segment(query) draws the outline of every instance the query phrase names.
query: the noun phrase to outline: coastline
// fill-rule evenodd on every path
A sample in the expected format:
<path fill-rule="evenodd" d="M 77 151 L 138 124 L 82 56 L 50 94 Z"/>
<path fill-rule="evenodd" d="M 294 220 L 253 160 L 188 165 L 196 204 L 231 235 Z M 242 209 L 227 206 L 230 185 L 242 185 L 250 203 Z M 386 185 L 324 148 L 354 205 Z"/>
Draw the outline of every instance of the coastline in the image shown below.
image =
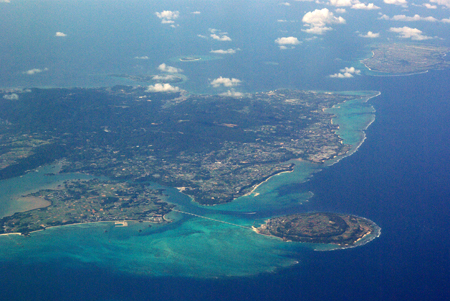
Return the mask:
<path fill-rule="evenodd" d="M 375 223 L 371 220 L 359 216 L 353 215 L 348 215 L 351 216 L 356 217 L 365 221 L 368 222 L 373 229 L 365 234 L 361 237 L 354 241 L 352 245 L 344 245 L 342 246 L 338 244 L 332 243 L 324 243 L 310 242 L 294 241 L 301 244 L 305 244 L 320 245 L 326 247 L 332 247 L 328 249 L 320 249 L 314 248 L 313 251 L 327 251 L 340 250 L 359 247 L 364 245 L 381 236 L 381 228 Z M 271 237 L 275 238 L 284 242 L 295 242 L 291 240 L 286 240 L 281 237 L 271 234 L 261 233 L 257 227 L 251 226 L 252 231 L 256 233 L 267 237 Z M 264 224 L 260 225 L 263 226 Z"/>
<path fill-rule="evenodd" d="M 70 226 L 83 225 L 95 224 L 106 223 L 114 223 L 115 228 L 116 227 L 127 227 L 130 225 L 127 223 L 140 223 L 140 221 L 138 220 L 111 220 L 107 221 L 85 222 L 61 225 L 55 226 L 49 226 L 38 230 L 32 231 L 24 235 L 24 233 L 17 232 L 5 233 L 0 234 L 0 236 L 16 235 L 25 236 L 29 236 L 30 234 L 48 230 L 48 229 L 55 228 Z M 150 221 L 142 221 L 146 223 L 157 224 L 167 224 L 165 223 L 158 223 Z M 163 218 L 165 220 L 169 223 L 171 220 L 165 217 L 167 215 L 164 215 Z"/>
<path fill-rule="evenodd" d="M 0 234 L 0 236 L 5 236 L 16 235 L 20 235 L 18 236 L 24 235 L 22 233 L 18 232 L 13 232 L 11 233 L 6 233 Z"/>
<path fill-rule="evenodd" d="M 360 92 L 357 91 L 353 92 L 346 92 L 351 93 L 356 97 L 336 105 L 337 107 L 343 103 L 354 100 L 358 102 L 367 102 L 368 100 L 381 94 L 381 92 L 377 91 L 364 91 Z M 292 164 L 292 169 L 279 172 L 269 176 L 262 181 L 254 185 L 251 189 L 251 191 L 243 195 L 234 198 L 234 200 L 243 196 L 248 196 L 253 194 L 253 196 L 257 196 L 260 194 L 257 191 L 262 184 L 266 183 L 276 175 L 280 175 L 286 173 L 290 173 L 294 172 L 295 167 L 296 163 Z M 331 158 L 324 162 L 325 166 L 331 164 L 337 163 L 343 158 L 352 155 L 360 146 L 364 142 L 365 138 L 364 130 L 367 129 L 374 120 L 374 119 L 367 124 L 363 130 L 361 130 L 363 136 L 359 143 L 351 150 L 345 154 L 338 158 Z M 103 221 L 87 222 L 72 223 L 64 225 L 51 226 L 29 232 L 25 232 L 25 235 L 51 228 L 63 226 L 105 222 L 113 222 L 118 225 L 117 220 L 107 220 Z M 33 208 L 18 212 L 24 212 L 29 211 L 34 209 L 46 207 L 51 204 L 42 204 L 38 207 Z M 184 191 L 187 187 L 173 187 L 181 193 L 185 195 Z M 295 161 L 302 160 L 297 158 L 284 162 L 280 162 L 280 164 L 284 164 L 290 161 L 295 160 Z M 57 187 L 61 183 L 59 182 L 52 184 Z M 318 163 L 311 161 L 305 160 L 312 164 L 316 164 Z M 194 197 L 188 195 L 191 199 L 191 200 L 195 202 Z M 223 204 L 215 204 L 211 206 L 222 205 Z M 159 222 L 154 222 L 148 221 L 155 224 Z M 165 217 L 164 220 L 169 221 Z M 136 220 L 129 220 L 130 222 Z M 331 118 L 331 122 L 334 120 Z M 124 226 L 124 223 L 120 223 Z M 344 93 L 342 92 L 336 92 L 339 93 Z"/>
<path fill-rule="evenodd" d="M 364 61 L 368 60 L 374 57 L 375 56 L 375 52 L 373 51 L 371 51 L 372 55 L 371 58 L 367 58 L 360 60 L 360 64 L 361 62 L 368 70 L 372 71 L 372 69 L 366 65 Z"/>
<path fill-rule="evenodd" d="M 407 76 L 411 76 L 415 75 L 424 74 L 429 72 L 429 70 L 422 71 L 418 72 L 408 73 L 399 73 L 397 74 L 384 72 L 380 71 L 376 71 L 376 70 L 373 71 L 370 69 L 372 72 L 385 73 L 383 74 L 368 74 L 369 76 L 380 77 L 396 77 Z"/>
<path fill-rule="evenodd" d="M 269 177 L 263 181 L 258 184 L 254 185 L 251 191 L 245 194 L 234 199 L 234 200 L 240 197 L 248 196 L 252 194 L 256 194 L 254 196 L 260 195 L 258 194 L 260 193 L 253 193 L 255 192 L 256 189 L 263 184 L 267 182 L 272 178 L 279 175 L 286 173 L 291 173 L 295 170 L 292 170 L 288 171 L 283 171 L 279 173 L 273 175 Z M 290 162 L 288 161 L 284 162 L 282 163 L 285 163 Z M 292 160 L 296 160 L 298 159 L 294 159 Z M 295 166 L 294 167 L 295 169 Z"/>
<path fill-rule="evenodd" d="M 326 162 L 325 163 L 326 166 L 331 166 L 339 162 L 343 159 L 352 155 L 358 150 L 365 141 L 367 137 L 365 132 L 376 119 L 375 114 L 375 110 L 372 115 L 373 115 L 373 118 L 361 129 L 357 131 L 361 134 L 361 138 L 358 143 L 353 146 L 348 152 L 341 156 L 337 156 L 331 159 Z M 364 101 L 362 102 L 366 103 L 371 99 L 377 97 L 381 95 L 381 91 L 367 91 L 370 92 L 374 92 L 374 94 L 366 97 Z M 338 134 L 338 136 L 342 139 L 344 138 Z M 334 106 L 330 109 L 338 108 Z M 335 123 L 339 126 L 338 122 Z M 333 122 L 335 118 L 333 118 L 332 121 Z"/>

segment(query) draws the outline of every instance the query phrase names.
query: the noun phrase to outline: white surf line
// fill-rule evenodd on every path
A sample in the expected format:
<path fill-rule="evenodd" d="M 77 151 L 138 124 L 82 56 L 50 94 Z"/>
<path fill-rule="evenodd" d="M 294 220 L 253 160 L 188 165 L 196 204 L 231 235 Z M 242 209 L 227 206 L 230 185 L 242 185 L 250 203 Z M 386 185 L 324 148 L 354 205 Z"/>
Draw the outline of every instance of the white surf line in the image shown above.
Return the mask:
<path fill-rule="evenodd" d="M 235 226 L 240 227 L 246 229 L 254 230 L 250 227 L 244 226 L 236 224 L 235 224 L 228 222 L 215 219 L 191 213 L 178 210 L 174 209 L 171 210 L 173 211 L 185 214 L 190 215 L 197 217 L 214 221 L 218 222 Z"/>

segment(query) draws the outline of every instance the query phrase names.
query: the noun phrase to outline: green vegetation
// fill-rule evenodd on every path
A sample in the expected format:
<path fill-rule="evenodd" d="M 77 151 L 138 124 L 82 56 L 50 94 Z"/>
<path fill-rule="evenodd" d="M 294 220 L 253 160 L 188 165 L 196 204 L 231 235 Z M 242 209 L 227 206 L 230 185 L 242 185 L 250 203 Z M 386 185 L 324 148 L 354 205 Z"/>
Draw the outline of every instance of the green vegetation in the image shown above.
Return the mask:
<path fill-rule="evenodd" d="M 278 237 L 286 241 L 291 241 L 315 243 L 335 244 L 341 247 L 347 247 L 354 246 L 360 243 L 364 243 L 363 239 L 369 235 L 378 236 L 380 232 L 380 228 L 370 220 L 356 216 L 331 213 L 316 213 L 308 213 L 296 214 L 269 219 L 261 227 L 253 229 L 258 233 L 265 235 Z"/>
<path fill-rule="evenodd" d="M 26 235 L 33 231 L 42 230 L 48 227 L 80 223 L 107 221 L 122 221 L 131 220 L 158 223 L 165 222 L 163 216 L 171 211 L 172 206 L 161 200 L 162 191 L 150 189 L 142 184 L 132 184 L 125 182 L 103 181 L 95 179 L 88 181 L 67 181 L 57 189 L 51 190 L 43 190 L 26 196 L 29 197 L 41 198 L 51 202 L 51 206 L 22 213 L 16 213 L 11 216 L 0 219 L 0 233 L 7 233 L 18 232 Z"/>
<path fill-rule="evenodd" d="M 116 86 L 110 89 L 33 89 L 29 92 L 19 94 L 19 100 L 4 100 L 0 102 L 0 119 L 4 121 L 0 126 L 0 137 L 13 137 L 34 146 L 28 152 L 28 157 L 9 158 L 0 171 L 0 178 L 13 177 L 44 164 L 63 159 L 63 172 L 81 172 L 104 176 L 119 180 L 142 181 L 153 181 L 161 184 L 179 188 L 202 204 L 216 204 L 230 201 L 251 191 L 253 187 L 274 174 L 292 170 L 293 164 L 286 162 L 292 159 L 301 159 L 319 163 L 345 153 L 350 149 L 336 134 L 337 126 L 331 123 L 332 114 L 324 113 L 325 109 L 355 97 L 349 95 L 288 90 L 280 90 L 256 94 L 237 99 L 232 97 L 199 95 L 188 96 L 182 93 L 148 93 L 141 87 Z M 4 154 L 13 147 L 12 140 L 2 143 Z"/>

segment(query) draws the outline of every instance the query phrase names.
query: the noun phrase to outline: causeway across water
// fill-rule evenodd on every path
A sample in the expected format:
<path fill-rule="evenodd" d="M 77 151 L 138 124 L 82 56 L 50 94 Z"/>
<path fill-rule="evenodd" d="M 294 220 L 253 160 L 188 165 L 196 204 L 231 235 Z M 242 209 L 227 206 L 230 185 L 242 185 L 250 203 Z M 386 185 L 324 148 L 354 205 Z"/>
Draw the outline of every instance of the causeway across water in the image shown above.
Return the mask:
<path fill-rule="evenodd" d="M 202 216 L 195 214 L 187 212 L 174 209 L 171 210 L 173 211 L 185 214 L 190 215 L 197 217 L 214 221 L 218 222 L 235 226 L 240 227 L 245 229 L 249 229 L 252 230 L 252 228 L 250 227 L 240 225 L 228 222 L 215 219 L 203 216 Z"/>

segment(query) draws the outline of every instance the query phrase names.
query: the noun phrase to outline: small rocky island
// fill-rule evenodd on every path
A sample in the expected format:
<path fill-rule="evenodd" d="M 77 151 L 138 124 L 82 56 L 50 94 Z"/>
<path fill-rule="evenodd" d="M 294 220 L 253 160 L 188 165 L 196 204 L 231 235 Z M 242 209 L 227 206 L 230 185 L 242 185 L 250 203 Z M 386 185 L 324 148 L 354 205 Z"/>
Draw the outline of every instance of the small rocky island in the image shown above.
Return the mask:
<path fill-rule="evenodd" d="M 327 213 L 315 212 L 313 213 L 304 213 L 272 218 L 258 228 L 254 228 L 255 232 L 263 235 L 274 236 L 280 238 L 285 241 L 291 241 L 312 243 L 333 244 L 343 248 L 353 247 L 365 244 L 379 236 L 382 230 L 373 222 L 364 218 L 351 215 L 347 215 L 332 213 Z"/>

